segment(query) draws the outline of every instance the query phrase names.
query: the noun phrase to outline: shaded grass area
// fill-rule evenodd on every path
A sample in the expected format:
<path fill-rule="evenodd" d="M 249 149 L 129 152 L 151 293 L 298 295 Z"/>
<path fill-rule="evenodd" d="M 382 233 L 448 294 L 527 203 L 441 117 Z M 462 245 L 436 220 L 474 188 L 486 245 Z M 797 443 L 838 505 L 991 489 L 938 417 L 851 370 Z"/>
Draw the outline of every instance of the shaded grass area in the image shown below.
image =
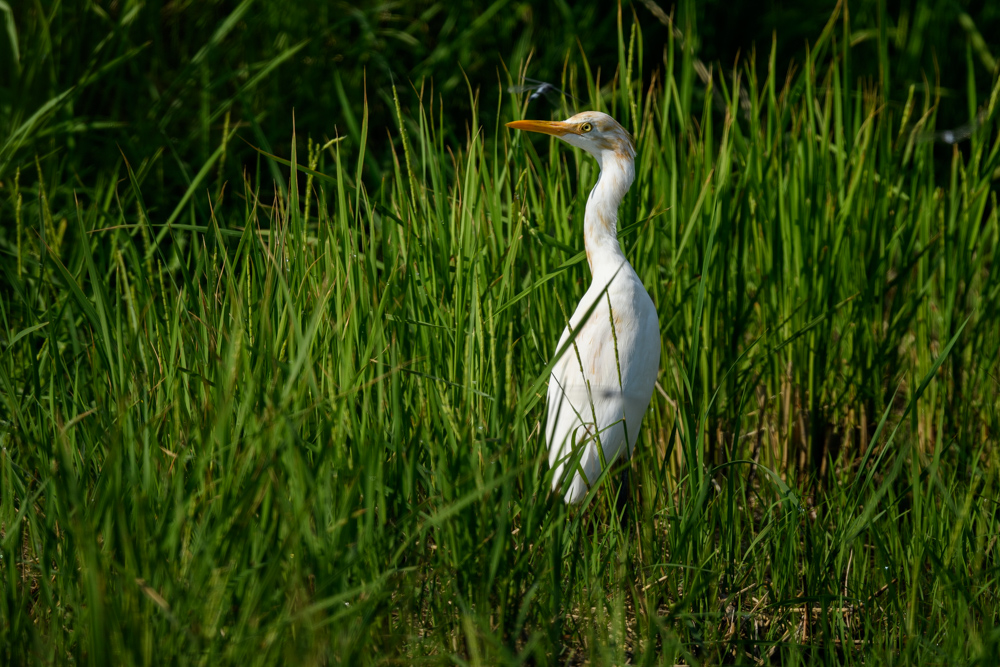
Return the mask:
<path fill-rule="evenodd" d="M 579 226 L 597 167 L 590 158 L 558 144 L 514 135 L 472 112 L 464 128 L 447 127 L 431 89 L 396 89 L 393 158 L 371 179 L 368 115 L 359 115 L 357 139 L 292 139 L 290 156 L 262 151 L 242 172 L 225 164 L 237 130 L 226 127 L 172 207 L 146 206 L 163 154 L 133 155 L 82 184 L 55 158 L 25 162 L 38 181 L 9 188 L 16 228 L 3 241 L 0 500 L 3 662 L 205 663 L 718 664 L 992 664 L 1000 649 L 998 456 L 1000 356 L 997 88 L 969 105 L 984 110 L 984 125 L 942 162 L 922 136 L 935 128 L 935 89 L 914 87 L 905 105 L 886 104 L 887 82 L 855 81 L 849 23 L 836 12 L 795 74 L 749 62 L 734 72 L 750 106 L 744 111 L 728 74 L 697 95 L 691 52 L 669 41 L 663 70 L 641 63 L 642 33 L 626 16 L 617 23 L 619 70 L 609 86 L 580 55 L 566 64 L 572 93 L 615 116 L 636 133 L 638 176 L 620 214 L 623 246 L 658 307 L 664 350 L 659 383 L 633 458 L 627 517 L 614 516 L 620 476 L 610 473 L 584 508 L 566 508 L 552 492 L 539 423 L 554 344 L 588 279 Z M 523 99 L 509 97 L 489 116 L 506 120 L 524 115 Z"/>

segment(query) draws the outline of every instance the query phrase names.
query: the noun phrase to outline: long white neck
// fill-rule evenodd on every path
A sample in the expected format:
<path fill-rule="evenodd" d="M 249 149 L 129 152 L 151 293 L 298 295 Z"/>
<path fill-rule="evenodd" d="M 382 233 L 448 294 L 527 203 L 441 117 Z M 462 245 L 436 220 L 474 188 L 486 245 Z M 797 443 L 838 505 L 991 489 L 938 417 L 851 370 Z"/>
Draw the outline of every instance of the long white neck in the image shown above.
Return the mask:
<path fill-rule="evenodd" d="M 617 227 L 618 209 L 634 178 L 634 159 L 630 156 L 614 150 L 604 150 L 597 157 L 601 169 L 598 181 L 590 194 L 586 208 L 584 226 L 584 239 L 588 263 L 595 280 L 599 277 L 617 272 L 625 259 L 617 237 Z"/>

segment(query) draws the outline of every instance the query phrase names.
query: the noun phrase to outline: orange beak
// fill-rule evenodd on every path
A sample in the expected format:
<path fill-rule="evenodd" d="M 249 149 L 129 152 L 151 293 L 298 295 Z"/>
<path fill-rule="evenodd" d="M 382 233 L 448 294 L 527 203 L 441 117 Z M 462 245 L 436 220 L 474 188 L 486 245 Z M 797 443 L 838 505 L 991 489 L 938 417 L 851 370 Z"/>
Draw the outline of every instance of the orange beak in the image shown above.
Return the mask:
<path fill-rule="evenodd" d="M 508 128 L 541 133 L 559 137 L 572 133 L 579 134 L 577 130 L 576 125 L 559 121 L 520 120 L 507 123 Z"/>

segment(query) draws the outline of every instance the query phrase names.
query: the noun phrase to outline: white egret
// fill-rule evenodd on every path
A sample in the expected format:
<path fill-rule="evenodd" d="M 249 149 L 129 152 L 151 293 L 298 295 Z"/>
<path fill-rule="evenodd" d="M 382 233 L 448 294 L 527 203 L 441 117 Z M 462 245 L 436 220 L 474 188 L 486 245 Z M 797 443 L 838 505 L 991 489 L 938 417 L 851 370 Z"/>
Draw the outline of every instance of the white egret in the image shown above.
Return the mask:
<path fill-rule="evenodd" d="M 622 251 L 617 236 L 618 207 L 634 180 L 635 146 L 625 129 L 608 114 L 588 110 L 561 122 L 523 120 L 507 123 L 508 128 L 550 134 L 593 155 L 600 167 L 600 174 L 587 202 L 584 223 L 584 242 L 592 280 L 559 340 L 557 352 L 572 338 L 573 342 L 553 368 L 547 394 L 548 413 L 546 427 L 550 466 L 555 467 L 554 490 L 562 483 L 566 503 L 579 503 L 603 470 L 598 442 L 608 465 L 619 455 L 631 456 L 643 416 L 650 401 L 659 366 L 660 341 L 657 312 L 643 284 Z"/>

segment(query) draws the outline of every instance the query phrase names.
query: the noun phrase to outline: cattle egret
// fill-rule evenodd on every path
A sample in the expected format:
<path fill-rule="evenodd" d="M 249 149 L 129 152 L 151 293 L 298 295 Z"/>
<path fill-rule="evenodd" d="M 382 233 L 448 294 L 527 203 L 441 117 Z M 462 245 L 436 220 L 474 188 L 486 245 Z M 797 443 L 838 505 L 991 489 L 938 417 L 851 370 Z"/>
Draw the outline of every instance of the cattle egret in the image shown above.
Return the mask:
<path fill-rule="evenodd" d="M 643 284 L 622 251 L 617 236 L 617 212 L 620 204 L 634 179 L 634 144 L 624 128 L 607 114 L 587 110 L 561 122 L 523 120 L 507 123 L 508 128 L 549 134 L 590 153 L 599 163 L 600 174 L 587 202 L 584 223 L 584 243 L 592 280 L 559 340 L 556 353 L 572 342 L 553 367 L 548 389 L 546 433 L 550 464 L 555 470 L 553 490 L 562 485 L 566 503 L 579 503 L 602 472 L 601 448 L 607 466 L 620 455 L 631 456 L 643 416 L 650 401 L 659 366 L 660 341 L 657 312 Z"/>

